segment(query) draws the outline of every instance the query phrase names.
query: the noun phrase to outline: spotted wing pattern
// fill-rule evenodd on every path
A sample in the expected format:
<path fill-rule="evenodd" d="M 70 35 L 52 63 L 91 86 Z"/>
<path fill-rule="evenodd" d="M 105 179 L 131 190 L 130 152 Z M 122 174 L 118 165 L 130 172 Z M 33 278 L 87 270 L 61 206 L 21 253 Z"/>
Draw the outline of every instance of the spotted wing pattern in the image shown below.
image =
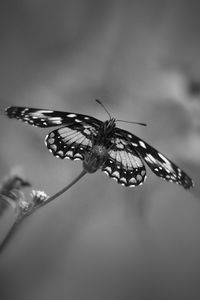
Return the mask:
<path fill-rule="evenodd" d="M 53 131 L 47 135 L 45 139 L 45 143 L 50 152 L 55 156 L 63 159 L 68 158 L 74 160 L 83 160 L 86 152 L 90 151 L 92 148 L 92 143 L 97 133 L 96 129 L 90 125 L 80 125 L 80 124 L 76 126 L 72 125 L 63 127 Z"/>
<path fill-rule="evenodd" d="M 90 124 L 94 126 L 92 127 L 98 128 L 102 123 L 103 122 L 95 118 L 85 115 L 68 112 L 57 111 L 46 109 L 31 108 L 15 106 L 11 106 L 5 109 L 5 114 L 10 118 L 14 118 L 20 120 L 33 126 L 45 128 L 50 127 L 65 125 L 84 123 L 85 124 Z"/>
<path fill-rule="evenodd" d="M 134 186 L 142 184 L 146 177 L 146 172 L 143 159 L 153 172 L 158 176 L 170 182 L 174 182 L 188 189 L 194 185 L 192 179 L 183 171 L 161 153 L 136 136 L 120 128 L 113 127 L 111 137 L 111 147 L 109 146 L 106 159 L 103 164 L 102 169 L 106 174 L 113 178 L 119 183 L 126 186 Z M 53 131 L 47 135 L 45 142 L 48 149 L 56 156 L 60 158 L 69 158 L 73 160 L 77 159 L 84 160 L 85 154 L 89 152 L 93 149 L 94 144 L 93 142 L 98 135 L 102 137 L 105 132 L 101 131 L 103 127 L 103 122 L 90 116 L 68 112 L 57 111 L 46 109 L 42 109 L 11 106 L 5 110 L 5 114 L 10 118 L 14 118 L 20 120 L 33 126 L 45 128 L 66 125 Z M 102 146 L 107 147 L 104 144 L 102 139 Z"/>
<path fill-rule="evenodd" d="M 171 161 L 165 156 L 154 148 L 136 136 L 124 130 L 117 128 L 116 129 L 117 135 L 122 136 L 128 141 L 132 151 L 135 151 L 147 164 L 154 173 L 165 180 L 176 183 L 182 186 L 186 189 L 188 189 L 194 186 L 194 183 L 190 177 L 182 170 Z"/>
<path fill-rule="evenodd" d="M 110 177 L 116 180 L 120 184 L 129 187 L 133 187 L 142 184 L 146 178 L 146 172 L 145 167 L 142 161 L 138 155 L 137 152 L 130 148 L 128 144 L 124 139 L 117 138 L 113 140 L 113 144 L 111 148 L 108 152 L 108 156 L 104 164 L 103 163 L 102 171 L 106 173 Z"/>

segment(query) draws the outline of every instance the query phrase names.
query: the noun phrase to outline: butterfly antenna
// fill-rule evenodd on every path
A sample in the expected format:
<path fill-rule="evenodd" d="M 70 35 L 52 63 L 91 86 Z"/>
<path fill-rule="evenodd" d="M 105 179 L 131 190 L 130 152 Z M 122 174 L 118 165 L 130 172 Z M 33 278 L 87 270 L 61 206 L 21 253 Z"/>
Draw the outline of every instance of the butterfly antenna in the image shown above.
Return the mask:
<path fill-rule="evenodd" d="M 135 124 L 143 126 L 147 126 L 147 124 L 145 123 L 137 122 L 122 120 L 116 120 L 117 122 L 121 122 L 128 123 Z"/>
<path fill-rule="evenodd" d="M 112 118 L 109 112 L 101 101 L 97 99 L 94 100 L 99 104 L 99 105 L 103 107 L 103 108 L 107 113 L 108 114 L 110 119 Z"/>

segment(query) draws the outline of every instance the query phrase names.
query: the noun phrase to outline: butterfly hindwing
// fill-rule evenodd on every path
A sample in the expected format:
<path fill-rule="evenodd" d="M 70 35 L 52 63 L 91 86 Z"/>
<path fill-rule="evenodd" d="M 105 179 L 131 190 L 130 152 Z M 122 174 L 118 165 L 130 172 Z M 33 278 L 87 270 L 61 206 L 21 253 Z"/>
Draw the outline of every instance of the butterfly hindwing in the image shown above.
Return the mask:
<path fill-rule="evenodd" d="M 146 178 L 146 172 L 145 167 L 142 161 L 136 152 L 130 148 L 128 144 L 124 139 L 117 138 L 113 140 L 113 144 L 111 148 L 108 152 L 108 156 L 106 160 L 103 165 L 102 170 L 110 177 L 116 180 L 120 184 L 126 186 L 133 187 L 142 184 Z"/>
<path fill-rule="evenodd" d="M 118 133 L 119 131 L 123 137 L 129 142 L 133 150 L 135 150 L 139 155 L 147 164 L 150 168 L 157 176 L 162 178 L 167 181 L 176 183 L 181 185 L 186 189 L 188 189 L 195 185 L 194 184 L 191 178 L 182 170 L 171 161 L 165 156 L 147 143 L 136 136 L 124 130 L 120 129 L 118 129 Z"/>
<path fill-rule="evenodd" d="M 42 109 L 22 107 L 16 106 L 18 107 L 12 106 L 9 107 L 4 111 L 9 118 L 14 118 L 20 120 L 33 126 L 45 128 L 50 127 L 65 125 L 84 123 L 88 124 L 92 124 L 97 128 L 99 127 L 102 122 L 99 120 L 95 118 L 85 115 L 68 112 L 57 111 L 46 109 Z"/>
<path fill-rule="evenodd" d="M 58 129 L 53 131 L 46 136 L 45 143 L 47 147 L 53 155 L 62 159 L 67 158 L 74 160 L 83 160 L 86 152 L 90 151 L 92 147 L 92 143 L 97 133 L 95 128 L 90 125 L 84 125 L 80 124 L 75 126 L 73 125 L 62 127 Z"/>

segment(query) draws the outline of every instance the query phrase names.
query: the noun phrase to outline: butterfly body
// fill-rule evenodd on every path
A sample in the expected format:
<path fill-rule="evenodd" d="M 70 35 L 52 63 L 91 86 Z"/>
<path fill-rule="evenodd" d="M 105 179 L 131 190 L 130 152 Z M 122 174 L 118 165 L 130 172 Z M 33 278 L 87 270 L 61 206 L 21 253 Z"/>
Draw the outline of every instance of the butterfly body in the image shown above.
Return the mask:
<path fill-rule="evenodd" d="M 98 144 L 96 146 L 95 144 L 91 150 L 92 151 L 87 152 L 85 155 L 83 162 L 83 168 L 89 173 L 93 173 L 95 172 L 102 167 L 107 157 L 108 150 L 107 149 L 104 145 Z"/>
<path fill-rule="evenodd" d="M 114 118 L 110 118 L 112 119 L 106 121 L 102 123 L 96 136 L 93 136 L 92 141 L 92 145 L 91 150 L 86 153 L 85 154 L 83 162 L 83 168 L 89 173 L 93 173 L 95 172 L 103 166 L 108 154 L 108 152 L 112 147 L 111 139 L 112 139 L 113 132 L 116 126 L 116 123 Z"/>
<path fill-rule="evenodd" d="M 62 159 L 68 158 L 72 160 L 82 160 L 84 169 L 89 173 L 93 173 L 100 169 L 110 177 L 114 179 L 120 184 L 129 187 L 140 185 L 146 180 L 146 170 L 144 161 L 156 175 L 170 182 L 177 183 L 187 189 L 191 188 L 194 184 L 191 178 L 164 155 L 151 146 L 143 140 L 131 133 L 116 126 L 116 121 L 113 117 L 104 122 L 91 116 L 68 112 L 56 111 L 45 109 L 31 108 L 15 106 L 11 106 L 4 111 L 8 117 L 18 119 L 33 126 L 45 128 L 52 127 L 59 127 L 47 135 L 45 139 L 46 146 L 53 155 Z"/>

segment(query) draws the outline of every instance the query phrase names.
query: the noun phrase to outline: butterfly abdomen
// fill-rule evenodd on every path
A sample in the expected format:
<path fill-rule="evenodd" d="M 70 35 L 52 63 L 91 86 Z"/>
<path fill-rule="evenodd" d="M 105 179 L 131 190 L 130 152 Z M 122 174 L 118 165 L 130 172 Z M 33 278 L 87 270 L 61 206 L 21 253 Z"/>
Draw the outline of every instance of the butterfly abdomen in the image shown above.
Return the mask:
<path fill-rule="evenodd" d="M 87 154 L 86 152 L 83 162 L 83 167 L 88 173 L 92 173 L 96 172 L 99 168 L 101 168 L 107 157 L 107 151 L 108 151 L 106 147 L 102 145 L 95 145 Z"/>

